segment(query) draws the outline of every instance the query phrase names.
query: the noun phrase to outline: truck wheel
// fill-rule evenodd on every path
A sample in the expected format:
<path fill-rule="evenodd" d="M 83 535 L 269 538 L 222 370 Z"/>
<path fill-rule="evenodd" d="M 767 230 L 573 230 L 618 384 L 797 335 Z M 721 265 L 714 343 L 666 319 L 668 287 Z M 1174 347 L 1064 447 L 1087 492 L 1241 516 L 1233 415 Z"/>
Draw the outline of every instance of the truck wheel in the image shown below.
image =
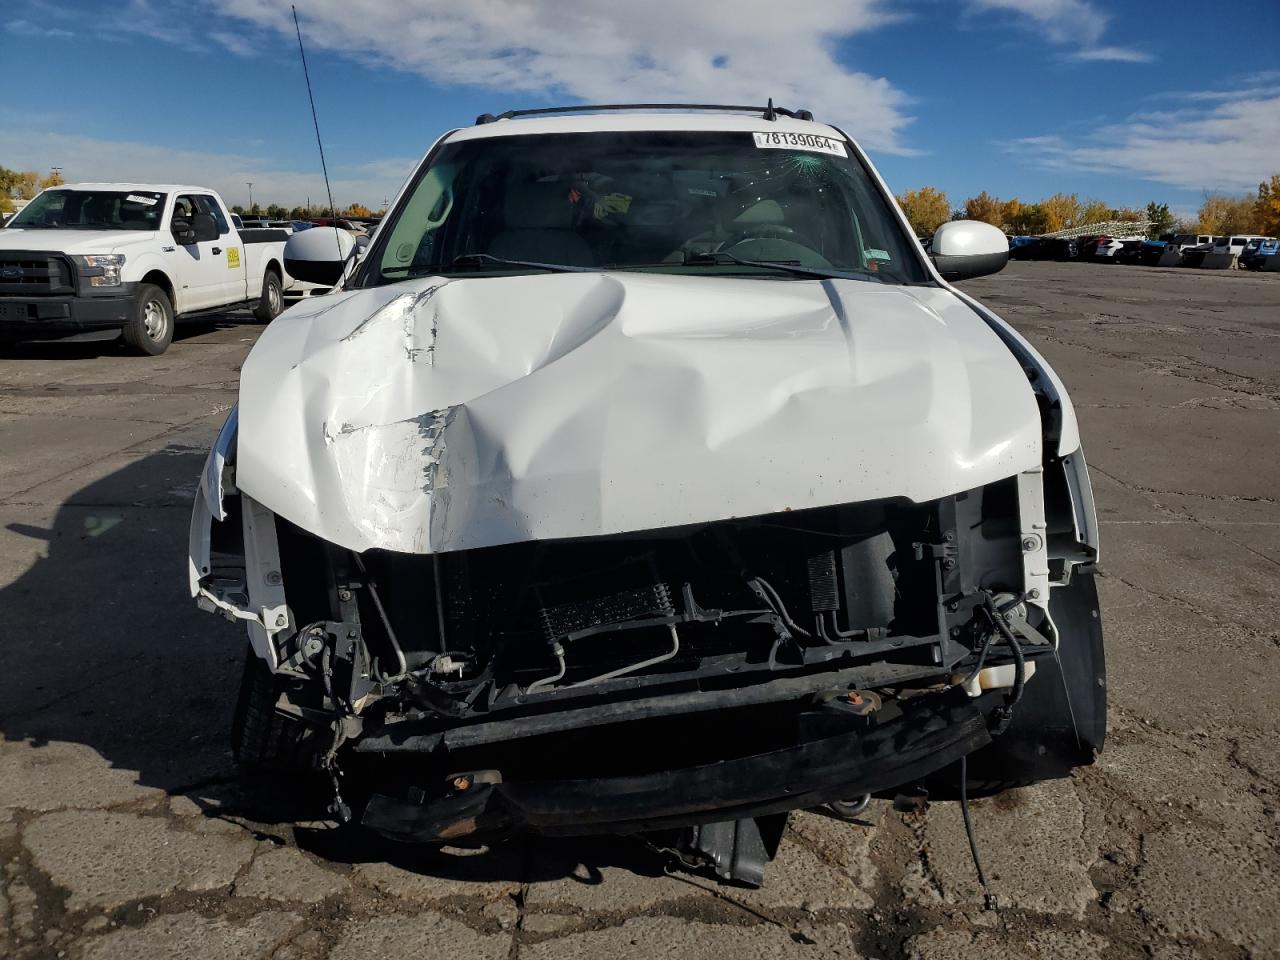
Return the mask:
<path fill-rule="evenodd" d="M 1094 574 L 1075 572 L 1069 585 L 1050 589 L 1050 611 L 1060 635 L 1058 656 L 1037 659 L 1037 672 L 1014 711 L 1012 722 L 1003 734 L 968 758 L 968 788 L 973 795 L 990 794 L 1009 788 L 1068 776 L 1073 768 L 1090 764 L 1103 747 L 1107 724 L 1106 673 L 1102 629 Z"/>
<path fill-rule="evenodd" d="M 164 353 L 171 343 L 174 330 L 173 308 L 167 295 L 160 287 L 150 284 L 140 284 L 134 306 L 132 316 L 122 329 L 123 340 L 133 351 L 144 355 L 153 356 Z"/>
<path fill-rule="evenodd" d="M 248 646 L 232 728 L 232 748 L 238 762 L 244 770 L 257 773 L 284 773 L 313 771 L 318 741 L 313 730 L 302 723 L 276 711 L 275 706 L 281 690 L 279 679 L 261 659 Z"/>
<path fill-rule="evenodd" d="M 264 276 L 262 290 L 259 303 L 253 310 L 254 317 L 261 323 L 268 323 L 281 313 L 283 309 L 283 294 L 281 278 L 273 271 L 267 271 Z"/>

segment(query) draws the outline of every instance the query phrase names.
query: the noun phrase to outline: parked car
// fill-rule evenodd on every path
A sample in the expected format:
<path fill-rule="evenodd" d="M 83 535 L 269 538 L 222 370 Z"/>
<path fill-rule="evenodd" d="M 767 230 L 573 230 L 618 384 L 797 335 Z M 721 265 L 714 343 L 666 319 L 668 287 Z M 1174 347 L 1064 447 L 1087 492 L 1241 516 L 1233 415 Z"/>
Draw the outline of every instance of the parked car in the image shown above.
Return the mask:
<path fill-rule="evenodd" d="M 1094 570 L 1099 535 L 1076 415 L 1060 378 L 1012 326 L 951 283 L 1002 269 L 1010 252 L 1000 230 L 971 220 L 942 224 L 927 256 L 859 145 L 799 110 L 720 108 L 658 114 L 585 106 L 527 119 L 514 112 L 441 136 L 365 248 L 336 230 L 305 230 L 287 242 L 289 271 L 337 291 L 269 325 L 242 365 L 239 399 L 204 468 L 190 529 L 191 590 L 201 605 L 248 626 L 249 642 L 232 743 L 245 767 L 280 771 L 307 757 L 328 776 L 338 816 L 399 840 L 458 844 L 523 830 L 552 834 L 666 832 L 662 843 L 734 880 L 756 884 L 792 808 L 835 805 L 934 778 L 985 789 L 1055 777 L 1092 760 L 1105 735 L 1105 667 Z"/>
<path fill-rule="evenodd" d="M 336 226 L 354 236 L 364 235 L 368 233 L 364 226 L 349 220 L 343 219 L 321 218 L 310 221 L 313 226 Z"/>
<path fill-rule="evenodd" d="M 1010 250 L 1010 258 L 1020 260 L 1070 260 L 1078 258 L 1079 254 L 1076 242 L 1070 239 L 1030 237 L 1030 242 L 1017 245 Z"/>
<path fill-rule="evenodd" d="M 51 339 L 91 330 L 119 330 L 126 344 L 140 354 L 162 354 L 170 345 L 176 320 L 215 309 L 251 303 L 256 318 L 266 323 L 282 311 L 284 292 L 293 282 L 283 267 L 284 241 L 240 232 L 219 195 L 206 187 L 168 184 L 84 183 L 57 186 L 41 192 L 0 234 L 0 337 L 11 340 Z"/>
<path fill-rule="evenodd" d="M 1201 234 L 1172 234 L 1165 237 L 1169 246 L 1181 252 L 1196 247 L 1211 247 L 1214 240 L 1213 235 Z"/>
<path fill-rule="evenodd" d="M 1123 247 L 1124 243 L 1142 241 L 1141 237 L 1128 236 L 1124 237 L 1114 237 L 1107 235 L 1097 235 L 1078 239 L 1079 255 L 1081 259 L 1111 260 Z"/>
<path fill-rule="evenodd" d="M 1239 266 L 1246 269 L 1260 269 L 1267 257 L 1280 255 L 1280 239 L 1272 238 L 1257 238 L 1246 244 L 1238 259 Z"/>
<path fill-rule="evenodd" d="M 1113 260 L 1117 263 L 1133 265 L 1153 265 L 1157 263 L 1168 247 L 1167 241 L 1157 240 L 1138 239 L 1121 241 L 1120 249 L 1113 254 Z"/>
<path fill-rule="evenodd" d="M 311 228 L 314 226 L 310 221 L 294 220 L 289 222 L 294 233 Z"/>
<path fill-rule="evenodd" d="M 1272 238 L 1256 235 L 1233 235 L 1226 237 L 1216 237 L 1211 252 L 1219 254 L 1230 254 L 1238 257 L 1251 242 Z"/>

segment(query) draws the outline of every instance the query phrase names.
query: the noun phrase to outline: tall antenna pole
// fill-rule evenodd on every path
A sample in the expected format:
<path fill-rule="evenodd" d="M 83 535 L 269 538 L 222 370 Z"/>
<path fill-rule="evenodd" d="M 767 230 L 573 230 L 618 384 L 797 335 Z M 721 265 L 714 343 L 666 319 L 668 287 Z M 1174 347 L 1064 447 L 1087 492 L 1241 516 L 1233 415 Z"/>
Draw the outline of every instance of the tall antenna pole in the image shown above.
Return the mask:
<path fill-rule="evenodd" d="M 311 84 L 300 31 L 300 27 L 296 10 L 296 6 L 291 5 L 292 12 L 306 82 L 316 136 L 329 203 L 330 216 L 334 218 L 335 241 L 340 243 L 338 239 L 338 228 L 336 220 L 337 215 L 332 196 L 327 170 Z"/>

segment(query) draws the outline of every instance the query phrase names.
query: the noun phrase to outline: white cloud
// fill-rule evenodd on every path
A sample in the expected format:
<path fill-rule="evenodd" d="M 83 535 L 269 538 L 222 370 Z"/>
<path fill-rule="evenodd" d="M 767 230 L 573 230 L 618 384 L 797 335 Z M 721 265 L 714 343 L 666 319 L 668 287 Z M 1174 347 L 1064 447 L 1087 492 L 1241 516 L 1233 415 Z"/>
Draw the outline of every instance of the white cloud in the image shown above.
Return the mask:
<path fill-rule="evenodd" d="M 73 32 L 60 28 L 43 26 L 24 19 L 15 19 L 6 23 L 5 27 L 8 32 L 17 36 L 28 37 L 73 37 Z"/>
<path fill-rule="evenodd" d="M 230 206 L 247 200 L 246 180 L 254 182 L 253 197 L 263 204 L 301 205 L 309 198 L 315 206 L 327 205 L 324 182 L 319 172 L 279 169 L 266 160 L 249 155 L 176 150 L 152 144 L 108 140 L 15 127 L 5 127 L 7 167 L 43 170 L 57 163 L 68 180 L 174 182 L 208 186 L 218 190 Z M 419 158 L 378 159 L 356 165 L 330 168 L 334 201 L 340 208 L 357 201 L 376 209 L 385 198 L 392 198 Z"/>
<path fill-rule="evenodd" d="M 1072 59 L 1084 61 L 1106 61 L 1143 63 L 1150 62 L 1153 58 L 1149 53 L 1129 48 L 1113 46 L 1103 46 L 1080 50 L 1072 55 Z"/>
<path fill-rule="evenodd" d="M 1122 123 L 1104 125 L 1076 138 L 1053 135 L 1031 137 L 1016 141 L 1012 148 L 1051 168 L 1127 174 L 1187 189 L 1250 190 L 1280 167 L 1275 146 L 1280 142 L 1280 95 L 1260 96 L 1254 88 L 1235 92 L 1215 92 L 1214 98 L 1186 95 L 1182 109 L 1134 115 Z"/>
<path fill-rule="evenodd" d="M 770 0 L 654 0 L 624 4 L 611 0 L 468 0 L 406 0 L 393 4 L 371 0 L 314 0 L 302 11 L 304 36 L 312 47 L 339 51 L 419 74 L 436 83 L 473 86 L 494 91 L 495 110 L 544 98 L 597 102 L 686 101 L 763 103 L 771 95 L 779 105 L 811 108 L 819 118 L 837 123 L 870 148 L 891 153 L 910 153 L 901 136 L 911 118 L 904 113 L 909 98 L 886 79 L 853 70 L 838 61 L 834 51 L 840 39 L 877 29 L 898 18 L 879 0 L 813 0 L 784 6 Z M 293 23 L 285 0 L 223 0 L 218 11 L 292 37 Z"/>
<path fill-rule="evenodd" d="M 1110 18 L 1088 0 L 969 0 L 969 8 L 977 13 L 998 12 L 1015 14 L 1054 44 L 1078 47 L 1070 56 L 1072 60 L 1148 63 L 1154 58 L 1149 54 L 1133 48 L 1100 44 Z"/>

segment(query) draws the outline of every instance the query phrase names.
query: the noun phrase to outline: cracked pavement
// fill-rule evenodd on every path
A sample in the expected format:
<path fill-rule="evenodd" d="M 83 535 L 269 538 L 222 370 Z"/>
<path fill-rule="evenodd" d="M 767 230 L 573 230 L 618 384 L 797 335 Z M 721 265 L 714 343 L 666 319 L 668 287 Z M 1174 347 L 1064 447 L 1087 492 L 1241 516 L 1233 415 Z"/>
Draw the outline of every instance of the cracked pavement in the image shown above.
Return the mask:
<path fill-rule="evenodd" d="M 185 591 L 188 509 L 206 449 L 234 400 L 239 365 L 259 329 L 236 315 L 186 330 L 162 358 L 130 358 L 110 344 L 23 345 L 0 355 L 0 737 L 0 958 L 341 958 L 376 956 L 473 958 L 628 957 L 1090 957 L 1198 960 L 1279 956 L 1280 615 L 1280 275 L 1166 270 L 1085 264 L 1015 263 L 1001 274 L 965 286 L 1028 336 L 1063 376 L 1077 405 L 1104 538 L 1099 584 L 1108 643 L 1111 735 L 1100 761 L 1073 777 L 973 803 L 975 826 L 1000 913 L 984 912 L 956 806 L 943 802 L 906 814 L 876 800 L 857 825 L 810 813 L 795 816 L 762 891 L 722 888 L 699 876 L 669 874 L 661 857 L 631 839 L 515 840 L 488 851 L 411 849 L 342 835 L 286 791 L 253 789 L 238 781 L 226 742 L 243 641 L 236 628 L 196 610 Z"/>

